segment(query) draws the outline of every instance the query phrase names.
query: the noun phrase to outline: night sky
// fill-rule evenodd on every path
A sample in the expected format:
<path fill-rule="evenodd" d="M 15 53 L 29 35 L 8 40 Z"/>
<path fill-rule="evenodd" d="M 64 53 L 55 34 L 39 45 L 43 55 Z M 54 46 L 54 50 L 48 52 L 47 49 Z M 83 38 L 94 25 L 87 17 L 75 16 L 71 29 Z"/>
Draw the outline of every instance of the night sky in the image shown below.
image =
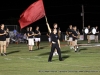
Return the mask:
<path fill-rule="evenodd" d="M 82 18 L 81 14 L 82 10 L 82 3 L 84 6 L 84 12 L 85 12 L 84 16 L 84 20 L 85 26 L 91 25 L 91 27 L 96 26 L 96 25 L 100 27 L 100 5 L 98 4 L 97 4 L 96 0 L 91 1 L 79 0 L 43 0 L 44 4 L 44 6 L 47 18 L 48 18 L 48 21 L 52 29 L 53 23 L 55 23 L 56 22 L 60 28 L 62 32 L 65 32 L 70 24 L 78 26 L 78 28 L 81 32 L 82 28 Z M 18 21 L 19 17 L 24 10 L 31 4 L 37 0 L 2 0 L 0 3 L 0 23 L 4 23 L 6 25 L 16 25 L 16 23 L 19 27 L 19 25 Z M 47 28 L 45 22 L 45 18 L 43 18 L 37 21 L 38 22 L 33 23 L 30 25 L 28 26 L 32 26 L 34 30 L 37 25 L 40 26 L 40 31 L 43 32 L 47 32 Z M 26 29 L 25 27 L 24 29 Z"/>

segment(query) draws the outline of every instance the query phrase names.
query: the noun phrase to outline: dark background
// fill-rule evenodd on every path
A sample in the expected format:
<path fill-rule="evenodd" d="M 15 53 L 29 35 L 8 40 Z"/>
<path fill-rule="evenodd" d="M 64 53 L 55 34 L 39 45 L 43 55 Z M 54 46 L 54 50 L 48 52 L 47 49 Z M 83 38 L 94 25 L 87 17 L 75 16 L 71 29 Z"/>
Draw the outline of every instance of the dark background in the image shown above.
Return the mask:
<path fill-rule="evenodd" d="M 84 22 L 85 27 L 89 25 L 91 25 L 91 27 L 97 26 L 96 25 L 100 27 L 100 7 L 99 2 L 98 2 L 95 0 L 92 1 L 92 0 L 87 1 L 83 0 L 43 0 L 46 13 L 46 15 L 48 19 L 48 21 L 51 27 L 52 27 L 54 22 L 58 23 L 58 25 L 63 33 L 64 32 L 65 32 L 70 24 L 75 25 L 77 26 L 80 31 L 82 31 L 82 18 L 81 14 L 82 10 L 82 3 L 84 6 L 84 13 L 85 11 L 84 18 L 85 18 Z M 20 28 L 19 22 L 18 24 L 19 17 L 24 10 L 31 4 L 37 0 L 3 0 L 1 1 L 0 2 L 0 23 L 4 23 L 6 25 L 18 25 Z M 30 25 L 28 25 L 33 27 L 33 30 L 35 30 L 35 28 L 37 25 L 40 26 L 40 31 L 43 32 L 47 32 L 47 28 L 45 22 L 45 18 L 43 18 L 37 21 L 38 22 L 33 23 Z M 22 29 L 23 30 L 27 29 L 26 28 Z"/>

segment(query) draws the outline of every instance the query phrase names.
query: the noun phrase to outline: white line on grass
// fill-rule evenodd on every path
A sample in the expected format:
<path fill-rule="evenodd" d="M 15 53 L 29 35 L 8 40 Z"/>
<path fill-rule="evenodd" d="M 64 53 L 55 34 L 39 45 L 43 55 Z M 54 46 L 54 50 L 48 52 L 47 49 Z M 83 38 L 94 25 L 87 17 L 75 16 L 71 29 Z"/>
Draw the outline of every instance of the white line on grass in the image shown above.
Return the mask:
<path fill-rule="evenodd" d="M 7 60 L 12 60 L 8 58 L 7 58 L 3 58 Z"/>
<path fill-rule="evenodd" d="M 34 59 L 28 58 L 17 57 L 22 60 L 25 59 L 23 60 L 27 59 L 25 60 L 31 60 L 40 61 L 42 60 L 38 60 L 39 58 Z M 43 59 L 42 61 L 44 61 Z"/>
<path fill-rule="evenodd" d="M 66 64 L 62 63 L 52 62 L 50 62 L 56 64 L 56 65 L 60 64 L 58 65 L 66 65 L 69 66 L 67 65 L 71 66 L 75 66 L 84 67 L 88 67 L 90 66 L 86 66 L 74 65 Z M 30 58 L 25 58 L 19 57 L 19 59 L 24 59 L 33 60 L 41 62 L 42 61 L 42 62 L 46 60 L 39 60 L 37 59 L 39 58 L 35 59 L 31 58 L 33 59 Z M 8 59 L 9 60 L 11 59 L 6 58 L 6 61 Z M 40 57 L 41 56 L 34 56 L 36 57 Z M 43 57 L 41 57 L 41 58 L 42 58 Z M 46 61 L 46 62 L 47 62 L 48 61 Z M 46 64 L 46 63 L 45 62 L 45 64 Z"/>
<path fill-rule="evenodd" d="M 17 58 L 22 59 L 23 59 L 25 58 L 19 57 Z"/>

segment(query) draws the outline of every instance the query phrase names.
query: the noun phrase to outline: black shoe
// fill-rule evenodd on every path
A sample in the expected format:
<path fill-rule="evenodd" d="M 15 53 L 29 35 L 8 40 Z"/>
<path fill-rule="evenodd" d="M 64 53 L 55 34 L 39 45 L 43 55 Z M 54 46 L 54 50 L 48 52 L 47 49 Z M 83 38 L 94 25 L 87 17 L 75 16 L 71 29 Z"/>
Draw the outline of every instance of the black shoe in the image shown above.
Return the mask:
<path fill-rule="evenodd" d="M 3 56 L 3 53 L 1 53 L 1 56 Z"/>
<path fill-rule="evenodd" d="M 64 60 L 60 60 L 58 61 L 62 61 Z"/>
<path fill-rule="evenodd" d="M 76 49 L 75 52 L 77 52 Z"/>
<path fill-rule="evenodd" d="M 34 50 L 29 50 L 30 52 Z"/>
<path fill-rule="evenodd" d="M 53 62 L 49 60 L 48 60 L 48 62 Z"/>

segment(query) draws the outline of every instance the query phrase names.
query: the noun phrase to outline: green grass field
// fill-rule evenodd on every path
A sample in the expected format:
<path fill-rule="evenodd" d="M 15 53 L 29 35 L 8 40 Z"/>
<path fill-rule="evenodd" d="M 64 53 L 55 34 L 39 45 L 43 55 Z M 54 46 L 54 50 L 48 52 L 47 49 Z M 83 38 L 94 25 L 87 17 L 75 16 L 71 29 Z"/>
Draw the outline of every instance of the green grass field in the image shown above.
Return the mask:
<path fill-rule="evenodd" d="M 74 50 L 69 50 L 71 49 L 67 46 L 65 46 L 66 42 L 61 42 L 62 46 L 61 48 L 62 54 L 62 58 L 63 56 L 64 61 L 60 61 L 58 60 L 58 56 L 54 56 L 52 60 L 52 62 L 48 62 L 48 58 L 50 50 L 50 47 L 48 42 L 41 42 L 41 48 L 40 50 L 36 50 L 36 48 L 34 45 L 34 51 L 30 52 L 29 53 L 27 44 L 10 44 L 8 48 L 7 47 L 7 51 L 8 55 L 6 56 L 0 56 L 0 75 L 99 75 L 100 73 L 100 47 L 80 47 L 80 52 L 76 52 L 75 54 Z M 83 42 L 81 41 L 78 43 L 85 43 L 87 42 Z"/>

